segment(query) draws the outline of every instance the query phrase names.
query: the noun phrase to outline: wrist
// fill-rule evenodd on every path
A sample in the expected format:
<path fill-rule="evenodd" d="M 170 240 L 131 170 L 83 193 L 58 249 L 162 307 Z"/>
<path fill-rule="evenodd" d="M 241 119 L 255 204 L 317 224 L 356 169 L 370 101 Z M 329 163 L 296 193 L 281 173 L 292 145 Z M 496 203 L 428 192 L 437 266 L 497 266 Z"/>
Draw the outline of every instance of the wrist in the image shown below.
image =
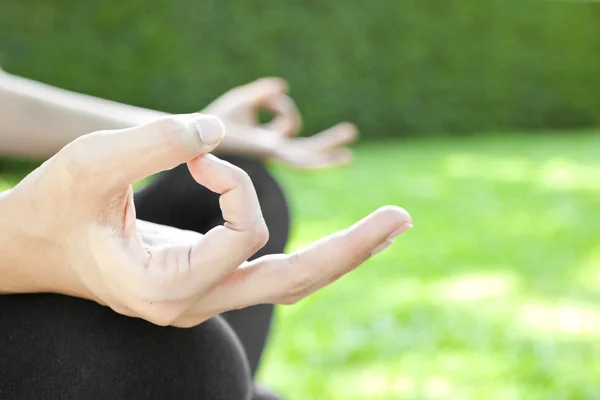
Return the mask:
<path fill-rule="evenodd" d="M 19 212 L 23 205 L 21 199 L 15 198 L 18 194 L 12 189 L 0 193 L 0 237 L 0 250 L 3 254 L 0 258 L 0 294 L 37 293 L 57 293 L 79 297 L 86 297 L 84 287 L 65 261 L 61 262 L 60 258 L 56 257 L 56 251 L 52 243 L 33 233 L 31 229 L 31 221 Z"/>

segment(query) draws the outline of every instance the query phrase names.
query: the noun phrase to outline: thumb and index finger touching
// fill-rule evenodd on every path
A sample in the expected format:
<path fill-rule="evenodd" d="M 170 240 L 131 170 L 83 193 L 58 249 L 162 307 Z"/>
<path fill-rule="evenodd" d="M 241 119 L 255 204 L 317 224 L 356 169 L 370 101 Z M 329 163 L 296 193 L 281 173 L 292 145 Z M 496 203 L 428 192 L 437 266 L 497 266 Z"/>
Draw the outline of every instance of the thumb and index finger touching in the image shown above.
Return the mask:
<path fill-rule="evenodd" d="M 296 136 L 300 131 L 302 127 L 302 119 L 299 111 L 295 103 L 292 98 L 288 96 L 289 88 L 287 82 L 283 79 L 275 77 L 268 77 L 259 79 L 245 85 L 240 88 L 240 92 L 257 112 L 261 109 L 267 110 L 274 117 L 271 121 L 265 124 L 267 129 L 275 131 L 287 136 Z"/>
<path fill-rule="evenodd" d="M 215 149 L 224 137 L 225 129 L 218 117 L 200 114 L 188 114 L 171 116 L 128 129 L 96 132 L 82 137 L 65 147 L 62 152 L 68 168 L 78 168 L 84 173 L 77 175 L 84 178 L 87 171 L 103 179 L 98 186 L 98 190 L 116 190 L 158 172 L 173 168 L 182 163 L 187 162 L 193 177 L 200 183 L 220 194 L 226 225 L 209 232 L 202 241 L 191 248 L 188 259 L 194 272 L 188 290 L 191 294 L 199 288 L 211 287 L 233 270 L 266 242 L 268 236 L 256 194 L 249 177 L 240 170 L 211 156 L 199 157 Z M 384 207 L 343 232 L 323 239 L 301 252 L 281 259 L 259 259 L 246 272 L 244 290 L 239 289 L 236 303 L 253 304 L 260 302 L 279 302 L 296 289 L 301 289 L 294 296 L 302 297 L 335 279 L 360 264 L 375 252 L 392 241 L 394 236 L 410 227 L 411 218 L 404 210 L 393 207 Z M 281 287 L 271 293 L 268 288 Z M 233 251 L 229 244 L 233 244 L 237 251 Z M 230 293 L 231 285 L 224 288 Z"/>
<path fill-rule="evenodd" d="M 177 293 L 167 293 L 174 298 L 192 296 L 215 284 L 230 271 L 238 266 L 264 245 L 268 239 L 268 234 L 254 187 L 249 176 L 240 169 L 207 153 L 215 149 L 224 137 L 224 127 L 220 119 L 212 115 L 191 114 L 169 116 L 140 126 L 121 130 L 95 132 L 80 138 L 66 147 L 59 156 L 60 164 L 80 193 L 89 192 L 91 196 L 105 199 L 113 195 L 119 198 L 125 193 L 130 193 L 129 188 L 132 183 L 156 173 L 187 163 L 192 176 L 197 182 L 220 195 L 220 204 L 226 224 L 210 230 L 200 241 L 189 246 L 172 246 L 156 249 L 166 257 L 156 257 L 151 267 L 161 270 L 179 270 L 181 260 L 186 260 L 187 278 Z"/>

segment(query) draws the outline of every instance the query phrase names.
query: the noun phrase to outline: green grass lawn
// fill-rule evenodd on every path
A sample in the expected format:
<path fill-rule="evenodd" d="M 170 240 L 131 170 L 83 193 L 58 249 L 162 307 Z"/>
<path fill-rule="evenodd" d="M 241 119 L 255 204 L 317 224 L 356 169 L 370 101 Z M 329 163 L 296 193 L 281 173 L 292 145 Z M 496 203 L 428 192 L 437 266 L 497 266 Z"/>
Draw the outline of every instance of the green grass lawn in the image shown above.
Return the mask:
<path fill-rule="evenodd" d="M 412 212 L 415 228 L 397 239 L 395 245 L 335 284 L 294 306 L 280 308 L 272 342 L 260 377 L 291 399 L 527 399 L 600 399 L 600 133 L 567 133 L 521 137 L 503 137 L 366 145 L 359 148 L 355 164 L 348 168 L 318 173 L 302 174 L 282 168 L 276 171 L 290 192 L 296 219 L 290 250 L 299 248 L 324 235 L 343 228 L 384 204 L 397 204 Z"/>
<path fill-rule="evenodd" d="M 600 399 L 600 133 L 566 133 L 546 135 L 384 143 L 359 146 L 355 163 L 347 168 L 315 173 L 300 173 L 279 167 L 275 170 L 288 190 L 294 211 L 294 229 L 290 250 L 297 249 L 322 236 L 344 228 L 380 206 L 391 203 L 405 207 L 412 214 L 415 227 L 397 240 L 395 245 L 337 283 L 294 306 L 280 307 L 271 343 L 260 377 L 291 400 L 426 399 Z M 0 185 L 9 186 L 19 175 L 5 175 Z"/>

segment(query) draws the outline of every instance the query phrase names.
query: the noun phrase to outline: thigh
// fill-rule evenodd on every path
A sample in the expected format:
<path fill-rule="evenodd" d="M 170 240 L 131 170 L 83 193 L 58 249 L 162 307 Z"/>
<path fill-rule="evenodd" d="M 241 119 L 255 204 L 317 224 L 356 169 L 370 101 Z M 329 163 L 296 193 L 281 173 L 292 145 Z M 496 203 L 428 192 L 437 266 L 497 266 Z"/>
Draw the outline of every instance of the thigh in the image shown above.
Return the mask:
<path fill-rule="evenodd" d="M 230 328 L 219 318 L 214 318 L 194 328 L 188 329 L 155 326 L 142 320 L 122 316 L 93 302 L 59 295 L 40 294 L 36 295 L 0 295 L 0 398 L 4 400 L 84 399 L 89 397 L 99 400 L 146 399 L 155 400 L 176 399 L 180 400 L 195 399 L 249 399 L 253 390 L 249 369 L 240 344 Z"/>

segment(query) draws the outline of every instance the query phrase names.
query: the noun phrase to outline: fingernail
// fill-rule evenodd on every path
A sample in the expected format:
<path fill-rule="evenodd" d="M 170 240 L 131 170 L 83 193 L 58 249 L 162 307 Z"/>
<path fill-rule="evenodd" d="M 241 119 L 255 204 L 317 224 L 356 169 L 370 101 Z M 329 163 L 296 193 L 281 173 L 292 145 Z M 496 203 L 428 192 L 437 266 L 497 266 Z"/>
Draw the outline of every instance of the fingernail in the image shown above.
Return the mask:
<path fill-rule="evenodd" d="M 405 223 L 407 224 L 403 224 L 403 226 L 389 235 L 387 239 L 388 240 L 392 240 L 399 235 L 407 231 L 413 227 L 414 226 L 410 223 Z"/>
<path fill-rule="evenodd" d="M 214 116 L 210 115 L 203 115 L 195 119 L 195 124 L 199 134 L 202 142 L 207 145 L 215 144 L 221 141 L 224 135 L 225 129 L 223 124 L 220 119 Z"/>
<path fill-rule="evenodd" d="M 394 240 L 387 239 L 386 241 L 385 241 L 374 249 L 371 253 L 371 256 L 373 256 L 381 252 L 387 248 L 392 244 L 394 243 Z"/>

